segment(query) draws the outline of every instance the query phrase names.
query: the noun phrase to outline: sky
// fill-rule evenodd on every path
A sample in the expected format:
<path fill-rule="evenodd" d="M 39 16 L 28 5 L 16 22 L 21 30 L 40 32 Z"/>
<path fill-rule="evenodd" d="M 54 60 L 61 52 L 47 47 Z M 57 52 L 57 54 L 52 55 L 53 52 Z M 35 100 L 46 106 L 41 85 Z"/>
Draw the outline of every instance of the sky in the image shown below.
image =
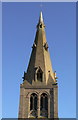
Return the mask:
<path fill-rule="evenodd" d="M 2 5 L 0 1 L 0 116 L 3 116 L 2 115 Z M 2 117 L 0 117 L 0 118 L 1 118 Z"/>
<path fill-rule="evenodd" d="M 58 114 L 59 118 L 75 118 L 76 116 L 76 3 L 74 2 L 67 3 L 63 2 L 64 3 L 60 2 L 53 3 L 55 2 L 47 3 L 49 2 L 39 3 L 32 2 L 28 3 L 24 2 L 8 3 L 2 3 L 2 63 L 2 92 L 2 110 L 3 108 L 2 114 L 3 118 L 17 118 L 18 116 L 19 107 L 20 89 L 20 84 L 23 82 L 22 79 L 24 73 L 27 69 L 28 64 L 32 48 L 31 48 L 35 38 L 36 30 L 36 26 L 38 22 L 40 11 L 44 12 L 43 13 L 44 22 L 46 26 L 45 31 L 46 29 L 46 36 L 49 47 L 49 50 L 53 68 L 54 72 L 56 69 L 58 80 Z"/>

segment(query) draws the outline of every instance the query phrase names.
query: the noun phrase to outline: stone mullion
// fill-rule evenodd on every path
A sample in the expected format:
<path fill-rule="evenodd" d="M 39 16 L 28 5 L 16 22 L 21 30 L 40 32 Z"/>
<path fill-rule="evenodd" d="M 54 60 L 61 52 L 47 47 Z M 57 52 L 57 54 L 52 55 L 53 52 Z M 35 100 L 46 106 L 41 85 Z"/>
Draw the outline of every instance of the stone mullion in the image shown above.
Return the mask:
<path fill-rule="evenodd" d="M 40 94 L 38 97 L 38 105 L 37 103 L 38 110 L 37 108 L 38 112 L 37 110 L 38 114 L 38 119 L 40 116 Z"/>

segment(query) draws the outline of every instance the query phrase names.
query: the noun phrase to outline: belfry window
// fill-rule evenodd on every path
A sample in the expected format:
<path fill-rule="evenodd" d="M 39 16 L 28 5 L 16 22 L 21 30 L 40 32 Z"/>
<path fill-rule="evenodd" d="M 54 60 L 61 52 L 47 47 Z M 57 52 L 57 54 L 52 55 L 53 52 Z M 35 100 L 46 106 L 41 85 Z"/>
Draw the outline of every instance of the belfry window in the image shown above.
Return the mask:
<path fill-rule="evenodd" d="M 43 73 L 41 69 L 40 68 L 37 72 L 37 80 L 42 82 L 43 77 Z"/>
<path fill-rule="evenodd" d="M 47 112 L 48 108 L 48 98 L 47 94 L 43 93 L 41 96 L 40 104 L 41 102 L 40 106 L 40 110 L 46 110 Z"/>
<path fill-rule="evenodd" d="M 37 110 L 37 96 L 34 92 L 32 95 L 31 93 L 30 100 L 30 110 Z"/>

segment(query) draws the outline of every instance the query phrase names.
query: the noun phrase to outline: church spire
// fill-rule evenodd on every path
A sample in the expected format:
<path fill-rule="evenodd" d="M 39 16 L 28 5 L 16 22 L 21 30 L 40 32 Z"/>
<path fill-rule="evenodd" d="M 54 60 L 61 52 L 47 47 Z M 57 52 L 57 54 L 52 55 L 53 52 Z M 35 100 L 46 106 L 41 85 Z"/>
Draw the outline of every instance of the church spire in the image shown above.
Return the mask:
<path fill-rule="evenodd" d="M 48 44 L 46 39 L 45 28 L 42 15 L 42 13 L 41 11 L 37 27 L 37 30 L 34 42 L 32 47 L 32 51 L 29 63 L 27 70 L 27 72 L 24 72 L 23 82 L 20 86 L 20 99 L 19 114 L 19 118 L 27 118 L 31 119 L 31 118 L 35 119 L 40 118 L 44 118 L 46 119 L 51 118 L 58 119 L 58 86 L 56 82 L 57 76 L 55 71 L 54 73 L 52 67 L 49 53 Z"/>
<path fill-rule="evenodd" d="M 40 14 L 39 21 L 37 26 L 37 30 L 34 42 L 32 47 L 32 51 L 28 67 L 27 72 L 24 78 L 31 84 L 36 85 L 42 84 L 45 85 L 52 84 L 50 85 L 55 84 L 56 81 L 54 72 L 53 71 L 50 58 L 48 47 L 48 44 L 46 40 L 45 27 L 43 20 L 42 12 L 40 12 Z"/>

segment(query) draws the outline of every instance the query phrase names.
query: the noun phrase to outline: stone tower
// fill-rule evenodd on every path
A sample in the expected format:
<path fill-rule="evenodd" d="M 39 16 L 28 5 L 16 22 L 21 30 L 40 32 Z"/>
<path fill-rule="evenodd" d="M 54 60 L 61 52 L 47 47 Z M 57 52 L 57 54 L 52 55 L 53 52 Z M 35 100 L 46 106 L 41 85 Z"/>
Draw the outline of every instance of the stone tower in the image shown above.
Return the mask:
<path fill-rule="evenodd" d="M 48 48 L 48 44 L 46 40 L 45 27 L 45 25 L 43 21 L 42 11 L 40 14 L 39 21 L 37 25 L 37 30 L 34 42 L 32 47 L 32 51 L 28 67 L 26 72 L 24 72 L 23 82 L 20 86 L 20 97 L 19 114 L 19 118 L 58 118 L 58 89 L 56 73 L 57 72 L 53 72 Z"/>

